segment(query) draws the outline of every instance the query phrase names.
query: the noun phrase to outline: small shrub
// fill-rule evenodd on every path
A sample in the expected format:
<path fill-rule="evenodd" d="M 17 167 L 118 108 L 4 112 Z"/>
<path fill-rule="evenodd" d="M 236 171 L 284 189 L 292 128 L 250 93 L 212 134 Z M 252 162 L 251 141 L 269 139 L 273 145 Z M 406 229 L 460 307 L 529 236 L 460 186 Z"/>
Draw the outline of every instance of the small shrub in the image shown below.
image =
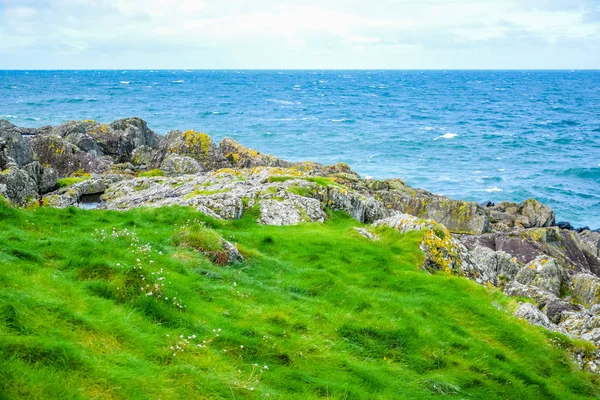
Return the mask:
<path fill-rule="evenodd" d="M 216 232 L 210 229 L 197 225 L 183 229 L 174 239 L 174 244 L 181 247 L 189 247 L 206 253 L 211 252 L 217 252 L 222 250 L 222 240 L 220 235 Z"/>

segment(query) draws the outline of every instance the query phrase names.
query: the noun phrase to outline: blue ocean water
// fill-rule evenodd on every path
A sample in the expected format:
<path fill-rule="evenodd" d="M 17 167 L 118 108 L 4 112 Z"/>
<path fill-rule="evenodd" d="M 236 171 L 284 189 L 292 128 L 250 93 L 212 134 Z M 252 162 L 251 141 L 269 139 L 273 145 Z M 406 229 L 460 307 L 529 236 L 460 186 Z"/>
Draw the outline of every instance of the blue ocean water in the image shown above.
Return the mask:
<path fill-rule="evenodd" d="M 600 71 L 185 71 L 0 71 L 0 117 L 20 126 L 38 127 L 74 119 L 93 119 L 106 122 L 125 117 L 138 116 L 148 121 L 150 127 L 161 134 L 173 129 L 194 129 L 207 132 L 217 141 L 228 135 L 246 145 L 291 160 L 312 160 L 325 163 L 345 162 L 362 175 L 379 178 L 402 177 L 408 184 L 455 198 L 478 201 L 523 200 L 532 196 L 554 208 L 560 220 L 567 220 L 576 225 L 600 226 Z"/>

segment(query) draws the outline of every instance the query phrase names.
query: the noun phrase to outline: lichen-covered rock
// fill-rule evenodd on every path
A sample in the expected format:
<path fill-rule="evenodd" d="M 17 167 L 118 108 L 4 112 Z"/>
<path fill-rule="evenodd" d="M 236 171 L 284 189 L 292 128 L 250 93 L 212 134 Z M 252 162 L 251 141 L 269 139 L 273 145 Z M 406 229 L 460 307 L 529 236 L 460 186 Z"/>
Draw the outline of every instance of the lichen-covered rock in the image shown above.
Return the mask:
<path fill-rule="evenodd" d="M 323 203 L 333 210 L 346 212 L 359 222 L 364 223 L 371 223 L 377 220 L 382 219 L 392 214 L 389 209 L 385 208 L 380 202 L 369 196 L 365 196 L 343 187 L 333 186 L 322 187 L 318 186 L 316 189 L 316 195 Z"/>
<path fill-rule="evenodd" d="M 489 208 L 490 216 L 490 221 L 494 230 L 499 231 L 507 231 L 514 228 L 523 228 L 550 227 L 555 225 L 555 214 L 551 208 L 533 199 L 529 199 L 519 204 L 510 202 L 503 202 Z"/>
<path fill-rule="evenodd" d="M 93 176 L 91 178 L 60 189 L 43 197 L 43 205 L 59 208 L 62 208 L 78 204 L 82 196 L 89 195 L 99 195 L 105 192 L 110 186 L 130 178 L 125 175 L 119 174 L 113 174 L 111 175 Z"/>
<path fill-rule="evenodd" d="M 228 137 L 223 139 L 219 145 L 222 153 L 229 162 L 233 168 L 252 168 L 261 166 L 287 168 L 291 167 L 293 163 L 280 159 L 269 154 L 264 154 L 252 149 L 247 148 L 236 141 Z"/>
<path fill-rule="evenodd" d="M 600 232 L 596 231 L 584 230 L 576 234 L 582 246 L 586 248 L 590 253 L 600 258 Z"/>
<path fill-rule="evenodd" d="M 237 247 L 233 244 L 223 239 L 222 244 L 223 249 L 226 253 L 227 255 L 227 262 L 230 263 L 237 263 L 241 262 L 245 259 L 244 258 L 239 251 Z"/>
<path fill-rule="evenodd" d="M 535 305 L 528 303 L 522 303 L 517 309 L 514 313 L 515 316 L 522 318 L 526 320 L 530 323 L 553 331 L 557 331 L 558 327 L 550 321 L 548 317 L 539 310 Z"/>
<path fill-rule="evenodd" d="M 0 120 L 0 170 L 8 169 L 10 163 L 14 163 L 17 167 L 21 167 L 32 162 L 33 160 L 33 155 L 25 140 L 16 126 L 5 120 Z"/>
<path fill-rule="evenodd" d="M 424 231 L 424 236 L 420 246 L 425 256 L 423 268 L 431 272 L 438 271 L 453 272 L 459 275 L 464 275 L 483 282 L 481 277 L 468 258 L 468 252 L 466 248 L 451 236 L 450 232 L 443 225 L 439 224 L 432 220 L 423 220 L 413 216 L 405 214 L 395 214 L 390 217 L 379 220 L 374 223 L 374 226 L 387 226 L 395 229 L 403 233 L 411 231 Z"/>
<path fill-rule="evenodd" d="M 301 222 L 324 222 L 326 215 L 322 210 L 319 201 L 315 199 L 292 195 L 287 198 L 282 200 L 274 199 L 264 199 L 259 202 L 260 210 L 260 215 L 259 222 L 268 225 L 295 225 Z"/>
<path fill-rule="evenodd" d="M 584 309 L 579 312 L 565 312 L 563 318 L 559 326 L 565 331 L 572 336 L 578 337 L 584 340 L 593 342 L 596 346 L 600 345 L 600 305 L 595 305 L 588 309 Z"/>
<path fill-rule="evenodd" d="M 31 204 L 38 200 L 38 186 L 36 181 L 31 177 L 27 171 L 13 167 L 0 172 L 0 195 L 3 196 L 13 203 L 22 206 Z"/>
<path fill-rule="evenodd" d="M 58 173 L 52 167 L 48 167 L 44 168 L 39 162 L 35 161 L 23 167 L 23 168 L 37 184 L 39 194 L 45 194 L 51 192 L 57 188 Z"/>
<path fill-rule="evenodd" d="M 506 280 L 512 280 L 517 274 L 522 266 L 518 264 L 515 258 L 502 251 L 498 252 L 482 246 L 477 246 L 469 252 L 472 264 L 480 271 L 481 277 L 487 282 L 488 282 L 497 287 L 499 283 L 499 278 Z"/>
<path fill-rule="evenodd" d="M 137 166 L 143 166 L 145 167 L 150 165 L 154 156 L 157 150 L 147 145 L 143 145 L 134 149 L 131 155 L 131 163 Z"/>
<path fill-rule="evenodd" d="M 589 306 L 596 304 L 600 302 L 600 278 L 594 275 L 588 274 L 576 274 L 570 278 L 570 287 L 573 298 L 582 304 Z"/>
<path fill-rule="evenodd" d="M 541 256 L 532 261 L 520 269 L 514 280 L 522 284 L 534 286 L 560 297 L 561 288 L 566 277 L 563 270 L 553 258 Z"/>
<path fill-rule="evenodd" d="M 583 242 L 575 231 L 562 230 L 556 227 L 550 228 L 537 228 L 507 232 L 499 232 L 481 235 L 464 235 L 459 239 L 471 250 L 477 246 L 484 246 L 496 251 L 504 251 L 512 257 L 516 258 L 519 263 L 524 264 L 528 263 L 540 256 L 554 257 L 565 270 L 574 272 L 600 274 L 600 259 L 590 251 L 590 245 Z"/>
<path fill-rule="evenodd" d="M 384 185 L 371 182 L 369 184 L 373 191 L 374 197 L 379 200 L 388 208 L 425 219 L 431 219 L 445 226 L 453 233 L 476 234 L 484 233 L 489 231 L 489 223 L 488 216 L 484 208 L 477 203 L 450 199 L 422 190 L 409 187 L 397 180 L 392 182 L 388 181 Z"/>
<path fill-rule="evenodd" d="M 186 156 L 182 156 L 174 154 L 169 154 L 164 160 L 160 166 L 160 168 L 166 176 L 177 176 L 189 174 L 196 174 L 202 171 L 201 165 L 193 158 Z"/>
<path fill-rule="evenodd" d="M 165 137 L 157 152 L 154 156 L 151 163 L 151 168 L 159 168 L 165 159 L 171 154 L 190 157 L 197 161 L 204 171 L 226 168 L 231 166 L 218 147 L 206 133 L 198 132 L 191 130 L 185 132 L 177 131 L 170 131 Z"/>

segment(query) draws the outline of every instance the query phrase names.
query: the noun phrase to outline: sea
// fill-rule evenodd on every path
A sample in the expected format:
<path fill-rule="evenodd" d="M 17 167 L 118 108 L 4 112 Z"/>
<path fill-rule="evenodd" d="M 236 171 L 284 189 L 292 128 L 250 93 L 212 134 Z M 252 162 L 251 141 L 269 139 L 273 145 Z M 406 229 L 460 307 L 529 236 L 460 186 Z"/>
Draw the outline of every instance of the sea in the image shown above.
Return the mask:
<path fill-rule="evenodd" d="M 410 185 L 454 198 L 480 202 L 521 201 L 533 197 L 553 207 L 559 221 L 570 221 L 573 225 L 600 228 L 600 71 L 443 71 L 337 70 L 315 71 L 191 70 L 76 70 L 72 71 L 0 71 L 0 117 L 20 126 L 33 127 L 59 124 L 68 120 L 93 119 L 102 122 L 133 116 L 142 117 L 155 132 L 162 134 L 174 129 L 193 129 L 208 133 L 216 142 L 228 135 L 249 147 L 293 161 L 311 160 L 327 164 L 345 162 L 364 177 L 385 178 L 400 177 Z"/>

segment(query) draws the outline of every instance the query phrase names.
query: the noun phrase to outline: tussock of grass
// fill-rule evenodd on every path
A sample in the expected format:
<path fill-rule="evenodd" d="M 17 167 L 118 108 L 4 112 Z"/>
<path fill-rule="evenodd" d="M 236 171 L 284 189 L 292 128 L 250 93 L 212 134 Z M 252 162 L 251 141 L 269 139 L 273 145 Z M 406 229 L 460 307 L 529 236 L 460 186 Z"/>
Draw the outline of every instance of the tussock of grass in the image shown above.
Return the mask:
<path fill-rule="evenodd" d="M 356 399 L 436 398 L 509 399 L 580 399 L 597 397 L 598 377 L 579 371 L 565 351 L 573 342 L 517 320 L 496 307 L 510 308 L 512 300 L 459 277 L 428 274 L 417 267 L 422 260 L 419 233 L 401 234 L 391 230 L 380 230 L 381 241 L 372 242 L 353 234 L 356 221 L 337 213 L 325 224 L 307 224 L 291 227 L 258 226 L 252 213 L 238 221 L 216 221 L 187 208 L 141 209 L 125 212 L 38 208 L 30 211 L 15 210 L 0 201 L 0 392 L 3 398 L 150 398 L 173 399 L 202 398 L 274 398 L 297 399 L 335 398 Z M 240 266 L 218 267 L 197 249 L 217 249 L 220 236 L 238 244 L 246 259 Z"/>

